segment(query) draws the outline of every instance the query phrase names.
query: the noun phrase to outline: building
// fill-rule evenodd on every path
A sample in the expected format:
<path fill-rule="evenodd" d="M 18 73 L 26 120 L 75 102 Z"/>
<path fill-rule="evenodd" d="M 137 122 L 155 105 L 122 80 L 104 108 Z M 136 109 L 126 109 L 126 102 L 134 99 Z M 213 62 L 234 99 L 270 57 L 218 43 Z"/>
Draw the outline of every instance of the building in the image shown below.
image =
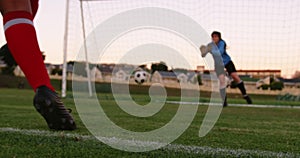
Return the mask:
<path fill-rule="evenodd" d="M 204 72 L 205 70 L 205 66 L 197 66 L 197 72 Z"/>
<path fill-rule="evenodd" d="M 115 64 L 102 64 L 98 65 L 98 68 L 102 74 L 103 80 L 107 82 L 111 82 L 112 75 L 114 70 Z"/>
<path fill-rule="evenodd" d="M 180 83 L 188 83 L 189 78 L 186 74 L 182 73 L 181 72 L 178 76 L 177 74 L 177 78 Z"/>
<path fill-rule="evenodd" d="M 177 78 L 180 83 L 189 84 L 198 84 L 198 75 L 194 72 L 188 72 L 186 73 L 181 73 L 177 75 Z"/>
<path fill-rule="evenodd" d="M 132 74 L 136 68 L 136 66 L 125 64 L 102 64 L 98 66 L 98 67 L 102 74 L 103 78 L 106 82 L 111 82 L 111 80 L 115 81 L 116 82 L 122 82 L 129 81 Z"/>
<path fill-rule="evenodd" d="M 13 70 L 15 71 L 13 72 L 15 76 L 20 77 L 25 77 L 25 76 L 23 72 L 19 66 L 15 66 L 17 67 Z"/>
<path fill-rule="evenodd" d="M 273 77 L 280 78 L 281 76 L 281 70 L 236 70 L 238 71 L 238 75 L 241 76 L 248 76 L 252 78 L 265 79 L 263 78 L 269 77 Z M 198 72 L 203 72 L 205 74 L 209 74 L 214 72 L 214 70 L 202 70 L 204 71 L 200 71 Z"/>
<path fill-rule="evenodd" d="M 96 66 L 90 71 L 91 75 L 91 80 L 94 81 L 98 81 L 98 82 L 103 80 L 103 77 L 101 72 Z"/>
<path fill-rule="evenodd" d="M 45 65 L 48 75 L 51 75 L 52 73 L 53 68 L 54 69 L 53 65 L 50 63 L 45 63 Z"/>
<path fill-rule="evenodd" d="M 281 77 L 281 70 L 238 70 L 238 75 L 243 76 L 251 76 L 253 78 L 260 78 L 260 79 L 268 77 L 277 77 L 277 78 Z"/>
<path fill-rule="evenodd" d="M 73 75 L 74 67 L 72 64 L 67 64 L 67 78 L 70 79 L 71 79 Z"/>
<path fill-rule="evenodd" d="M 151 82 L 156 83 L 178 83 L 178 79 L 175 73 L 174 72 L 166 71 L 158 71 L 154 72 L 151 78 Z"/>
<path fill-rule="evenodd" d="M 123 70 L 121 69 L 119 70 L 115 72 L 114 72 L 113 76 L 112 81 L 117 82 L 125 82 L 129 81 L 131 75 Z"/>

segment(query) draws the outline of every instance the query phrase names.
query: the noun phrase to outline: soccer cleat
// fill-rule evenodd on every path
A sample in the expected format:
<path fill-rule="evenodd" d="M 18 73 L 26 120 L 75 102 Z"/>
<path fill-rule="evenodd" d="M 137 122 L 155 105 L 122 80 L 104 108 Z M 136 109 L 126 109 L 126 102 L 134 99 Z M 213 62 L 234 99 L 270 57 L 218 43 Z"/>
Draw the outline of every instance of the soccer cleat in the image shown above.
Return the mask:
<path fill-rule="evenodd" d="M 247 102 L 248 104 L 252 104 L 252 102 L 251 98 L 247 95 L 245 96 L 244 97 L 244 98 Z"/>
<path fill-rule="evenodd" d="M 76 129 L 76 125 L 73 118 L 69 112 L 65 107 L 57 93 L 51 90 L 45 86 L 41 86 L 36 90 L 36 94 L 34 98 L 34 106 L 37 111 L 43 116 L 47 123 L 49 128 L 55 130 L 74 130 Z"/>

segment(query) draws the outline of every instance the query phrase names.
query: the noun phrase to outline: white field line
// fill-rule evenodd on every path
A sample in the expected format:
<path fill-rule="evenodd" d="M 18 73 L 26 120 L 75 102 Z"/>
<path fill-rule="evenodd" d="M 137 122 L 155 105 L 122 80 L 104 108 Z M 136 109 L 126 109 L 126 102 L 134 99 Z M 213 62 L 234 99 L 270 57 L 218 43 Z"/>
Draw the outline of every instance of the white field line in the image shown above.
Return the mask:
<path fill-rule="evenodd" d="M 218 148 L 195 146 L 191 146 L 179 144 L 171 144 L 161 149 L 163 150 L 167 150 L 177 152 L 182 152 L 190 154 L 194 154 L 207 155 L 214 157 L 218 156 L 222 156 L 245 157 L 254 156 L 263 157 L 285 157 L 283 158 L 290 157 L 300 157 L 300 155 L 298 154 L 268 151 L 256 150 L 233 149 Z M 97 140 L 94 136 L 88 135 L 71 134 L 67 133 L 59 132 L 55 132 L 39 130 L 29 129 L 6 128 L 0 128 L 0 132 L 15 133 L 31 136 L 56 137 L 76 138 L 80 140 L 85 141 L 90 140 L 97 141 Z M 136 146 L 138 145 L 139 147 L 153 145 L 160 145 L 163 143 L 155 142 L 150 142 L 131 140 L 126 140 L 113 137 L 115 138 L 100 138 L 102 139 L 109 140 L 109 141 L 121 144 L 125 144 L 129 146 Z"/>
<path fill-rule="evenodd" d="M 263 105 L 247 104 L 230 104 L 227 106 L 232 107 L 243 107 L 260 108 L 278 108 L 285 109 L 283 108 L 290 109 L 300 109 L 300 106 L 295 106 L 289 105 L 283 106 L 285 105 Z M 165 102 L 171 104 L 175 104 L 192 105 L 203 105 L 207 106 L 212 105 L 221 105 L 217 103 L 200 102 L 188 102 L 172 101 L 167 101 Z"/>

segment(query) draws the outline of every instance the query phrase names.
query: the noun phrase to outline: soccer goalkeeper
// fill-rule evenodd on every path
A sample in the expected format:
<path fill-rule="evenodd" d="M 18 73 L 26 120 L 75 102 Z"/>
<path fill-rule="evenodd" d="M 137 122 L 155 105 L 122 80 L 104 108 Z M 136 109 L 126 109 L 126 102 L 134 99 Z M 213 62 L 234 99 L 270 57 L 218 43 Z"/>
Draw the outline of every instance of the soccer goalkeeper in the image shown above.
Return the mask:
<path fill-rule="evenodd" d="M 237 71 L 234 64 L 231 59 L 226 50 L 226 42 L 223 40 L 220 32 L 214 31 L 211 35 L 213 43 L 217 46 L 218 50 L 221 54 L 221 56 L 223 60 L 223 62 L 228 73 L 233 79 L 237 84 L 237 86 L 240 90 L 242 94 L 244 99 L 246 100 L 248 104 L 252 104 L 252 101 L 248 94 L 247 94 L 244 83 L 240 78 L 237 73 Z M 207 52 L 202 52 L 202 55 L 206 56 L 205 55 L 209 52 L 205 51 Z"/>
<path fill-rule="evenodd" d="M 29 83 L 36 93 L 33 102 L 36 109 L 45 119 L 50 129 L 59 130 L 72 130 L 76 129 L 76 125 L 73 118 L 65 107 L 58 95 L 55 91 L 50 82 L 48 74 L 46 70 L 41 51 L 40 50 L 33 21 L 38 9 L 38 0 L 0 0 L 0 10 L 3 17 L 3 21 L 5 34 L 6 39 L 9 50 L 13 57 L 24 73 Z"/>
<path fill-rule="evenodd" d="M 226 82 L 225 73 L 226 75 L 224 68 L 223 60 L 216 44 L 212 42 L 206 46 L 202 46 L 201 45 L 200 50 L 202 54 L 202 57 L 204 57 L 208 54 L 206 53 L 211 53 L 213 57 L 214 61 L 214 63 L 215 71 L 219 80 L 220 85 L 219 90 L 220 88 L 220 93 L 223 103 L 223 107 L 227 107 L 228 106 L 227 102 L 226 87 Z"/>

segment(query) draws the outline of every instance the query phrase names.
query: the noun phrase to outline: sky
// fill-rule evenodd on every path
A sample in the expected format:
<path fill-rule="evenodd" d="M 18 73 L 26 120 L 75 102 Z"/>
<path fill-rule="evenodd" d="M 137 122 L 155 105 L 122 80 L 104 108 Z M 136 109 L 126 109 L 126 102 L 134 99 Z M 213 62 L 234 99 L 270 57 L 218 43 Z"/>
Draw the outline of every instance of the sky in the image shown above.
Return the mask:
<path fill-rule="evenodd" d="M 55 64 L 62 63 L 63 59 L 61 58 L 63 57 L 62 52 L 63 40 L 65 21 L 65 1 L 63 0 L 40 0 L 40 7 L 37 15 L 35 19 L 35 25 L 37 33 L 40 46 L 42 51 L 45 51 L 46 56 L 46 62 L 57 63 Z M 2 45 L 6 43 L 3 30 L 3 27 L 0 27 L 0 45 Z M 0 17 L 2 25 L 2 16 L 1 19 Z"/>
<path fill-rule="evenodd" d="M 228 46 L 228 51 L 236 65 L 238 69 L 282 69 L 284 76 L 289 77 L 297 70 L 300 70 L 300 38 L 300 17 L 299 13 L 300 7 L 300 2 L 296 0 L 227 0 L 155 0 L 115 0 L 110 2 L 105 1 L 89 2 L 85 6 L 85 18 L 87 25 L 87 35 L 91 35 L 93 30 L 100 24 L 111 17 L 119 13 L 133 9 L 144 7 L 160 7 L 170 9 L 183 14 L 193 19 L 198 23 L 209 33 L 215 30 L 221 31 Z M 63 51 L 63 41 L 65 25 L 65 0 L 40 0 L 40 8 L 37 16 L 35 20 L 35 24 L 41 49 L 46 53 L 46 62 L 57 63 L 62 63 Z M 167 39 L 172 39 L 174 47 L 178 45 L 182 45 L 181 53 L 191 64 L 194 69 L 196 66 L 206 64 L 199 56 L 196 57 L 190 46 L 186 42 L 181 42 L 177 35 L 166 33 L 160 33 L 160 41 L 149 37 L 160 32 L 156 30 L 146 30 L 128 33 L 118 38 L 112 48 L 107 49 L 108 52 L 101 58 L 101 62 L 116 62 L 127 52 L 134 46 L 132 43 L 146 43 L 147 40 L 153 42 L 165 42 L 165 44 L 171 46 Z M 79 49 L 82 44 L 82 33 L 78 31 L 81 27 L 78 1 L 71 0 L 70 21 L 68 26 L 69 32 L 68 59 L 73 61 L 79 52 Z M 0 27 L 0 44 L 4 44 L 5 41 L 2 29 Z M 143 42 L 141 42 L 141 36 L 148 39 Z M 177 65 L 170 63 L 173 68 Z"/>

